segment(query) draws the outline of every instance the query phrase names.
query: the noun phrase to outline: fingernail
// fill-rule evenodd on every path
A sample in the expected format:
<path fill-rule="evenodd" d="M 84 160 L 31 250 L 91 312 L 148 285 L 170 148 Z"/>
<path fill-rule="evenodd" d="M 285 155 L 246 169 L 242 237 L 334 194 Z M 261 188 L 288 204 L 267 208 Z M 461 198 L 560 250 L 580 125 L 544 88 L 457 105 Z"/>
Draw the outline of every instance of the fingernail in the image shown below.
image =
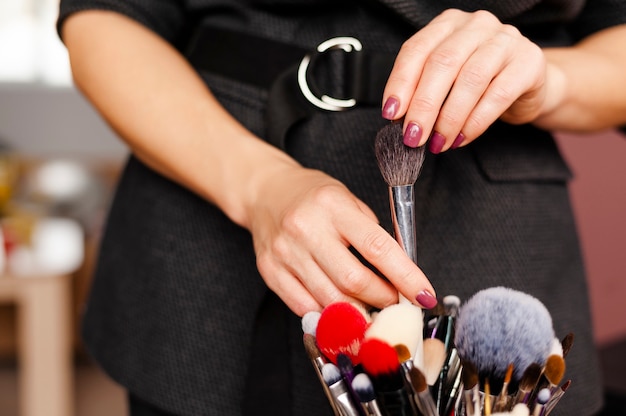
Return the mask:
<path fill-rule="evenodd" d="M 413 122 L 410 122 L 407 127 L 403 136 L 403 141 L 405 145 L 414 148 L 418 146 L 422 135 L 422 130 L 419 125 Z"/>
<path fill-rule="evenodd" d="M 459 133 L 455 139 L 451 146 L 451 149 L 455 149 L 459 147 L 465 139 L 465 135 L 464 137 L 463 133 Z"/>
<path fill-rule="evenodd" d="M 390 96 L 386 101 L 383 107 L 382 112 L 382 117 L 388 120 L 393 120 L 398 110 L 399 106 L 399 102 L 397 98 L 393 96 Z"/>
<path fill-rule="evenodd" d="M 425 308 L 427 309 L 431 309 L 435 307 L 436 306 L 438 302 L 435 296 L 429 292 L 425 290 L 424 290 L 420 292 L 419 293 L 416 297 L 417 302 Z"/>
<path fill-rule="evenodd" d="M 437 132 L 434 132 L 431 137 L 429 142 L 429 149 L 431 153 L 436 154 L 440 153 L 442 150 L 446 140 L 444 136 Z"/>

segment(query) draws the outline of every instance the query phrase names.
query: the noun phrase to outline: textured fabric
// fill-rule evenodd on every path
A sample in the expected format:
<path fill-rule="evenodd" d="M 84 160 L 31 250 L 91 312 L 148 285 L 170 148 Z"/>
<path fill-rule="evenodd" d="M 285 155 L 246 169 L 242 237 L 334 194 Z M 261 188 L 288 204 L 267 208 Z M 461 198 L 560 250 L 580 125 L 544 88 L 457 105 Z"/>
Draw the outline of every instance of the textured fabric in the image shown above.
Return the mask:
<path fill-rule="evenodd" d="M 251 236 L 209 203 L 159 175 L 131 156 L 119 184 L 102 241 L 100 258 L 84 319 L 83 334 L 88 349 L 108 374 L 141 399 L 176 415 L 243 415 L 246 392 L 256 384 L 246 385 L 256 320 L 267 291 L 256 269 Z M 591 415 L 600 405 L 600 385 L 590 324 L 586 285 L 566 185 L 571 175 L 549 135 L 530 126 L 514 127 L 498 123 L 481 138 L 466 147 L 435 156 L 428 153 L 422 175 L 416 185 L 418 213 L 419 262 L 440 295 L 455 294 L 464 300 L 481 288 L 504 285 L 533 294 L 549 307 L 558 337 L 573 330 L 577 340 L 567 360 L 572 386 L 553 415 Z M 119 11 L 142 23 L 184 50 L 194 31 L 183 20 L 236 29 L 309 48 L 334 35 L 357 36 L 367 48 L 394 53 L 407 37 L 455 1 L 325 1 L 131 0 L 62 0 L 59 27 L 70 13 L 91 8 Z M 287 142 L 287 151 L 306 166 L 322 169 L 342 181 L 375 211 L 384 226 L 391 231 L 387 188 L 377 168 L 372 141 L 381 125 L 380 108 L 363 107 L 342 113 L 318 113 L 293 128 Z M 576 1 L 560 0 L 484 1 L 459 2 L 464 10 L 490 9 L 505 21 L 515 23 L 542 44 L 564 44 L 601 28 L 626 21 L 626 2 L 615 0 Z M 279 303 L 275 319 L 285 319 L 287 357 L 277 357 L 289 368 L 290 395 L 275 398 L 290 414 L 308 416 L 332 414 L 303 348 L 300 320 Z M 226 108 L 255 134 L 263 137 L 267 129 L 264 119 L 267 91 L 205 72 L 200 74 Z M 341 77 L 329 76 L 326 83 L 341 84 Z M 581 18 L 576 13 L 585 6 L 589 17 Z"/>

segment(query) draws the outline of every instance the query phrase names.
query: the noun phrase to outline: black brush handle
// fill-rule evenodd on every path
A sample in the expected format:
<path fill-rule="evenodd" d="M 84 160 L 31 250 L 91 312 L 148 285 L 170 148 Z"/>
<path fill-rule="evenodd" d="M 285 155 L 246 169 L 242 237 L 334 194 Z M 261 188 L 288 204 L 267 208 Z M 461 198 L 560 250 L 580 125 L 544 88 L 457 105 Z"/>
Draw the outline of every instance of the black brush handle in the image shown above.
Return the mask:
<path fill-rule="evenodd" d="M 387 391 L 377 392 L 377 400 L 381 410 L 385 416 L 415 416 L 418 414 L 416 409 L 414 407 L 413 403 L 405 389 L 401 389 L 393 391 Z"/>

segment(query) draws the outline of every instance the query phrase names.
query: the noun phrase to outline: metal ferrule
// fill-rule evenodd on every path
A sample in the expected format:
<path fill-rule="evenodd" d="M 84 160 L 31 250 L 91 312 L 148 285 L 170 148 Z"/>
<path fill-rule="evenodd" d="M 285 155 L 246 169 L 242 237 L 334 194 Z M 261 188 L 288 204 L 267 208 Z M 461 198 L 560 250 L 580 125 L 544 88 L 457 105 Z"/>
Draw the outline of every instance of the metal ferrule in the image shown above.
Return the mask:
<path fill-rule="evenodd" d="M 415 220 L 415 206 L 414 185 L 397 186 L 389 187 L 391 214 L 395 238 L 410 258 L 417 264 L 417 242 Z"/>

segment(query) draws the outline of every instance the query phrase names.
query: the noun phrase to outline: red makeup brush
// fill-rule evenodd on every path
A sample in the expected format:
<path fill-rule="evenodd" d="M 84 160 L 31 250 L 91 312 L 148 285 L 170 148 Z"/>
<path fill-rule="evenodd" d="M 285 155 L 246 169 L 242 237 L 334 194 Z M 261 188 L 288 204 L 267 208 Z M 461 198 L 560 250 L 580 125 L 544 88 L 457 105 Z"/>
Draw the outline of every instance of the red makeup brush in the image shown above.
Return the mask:
<path fill-rule="evenodd" d="M 362 311 L 353 305 L 347 302 L 337 302 L 327 306 L 323 309 L 318 322 L 316 332 L 316 339 L 319 350 L 332 362 L 337 365 L 337 355 L 344 354 L 351 359 L 353 365 L 357 365 L 359 361 L 358 357 L 359 351 L 368 323 Z"/>
<path fill-rule="evenodd" d="M 409 387 L 405 377 L 395 348 L 390 345 L 386 342 L 375 338 L 368 338 L 363 341 L 360 348 L 359 357 L 362 366 L 364 370 L 370 377 L 375 390 L 379 405 L 385 410 L 387 415 L 392 416 L 410 416 L 416 414 L 417 410 L 409 393 Z"/>

